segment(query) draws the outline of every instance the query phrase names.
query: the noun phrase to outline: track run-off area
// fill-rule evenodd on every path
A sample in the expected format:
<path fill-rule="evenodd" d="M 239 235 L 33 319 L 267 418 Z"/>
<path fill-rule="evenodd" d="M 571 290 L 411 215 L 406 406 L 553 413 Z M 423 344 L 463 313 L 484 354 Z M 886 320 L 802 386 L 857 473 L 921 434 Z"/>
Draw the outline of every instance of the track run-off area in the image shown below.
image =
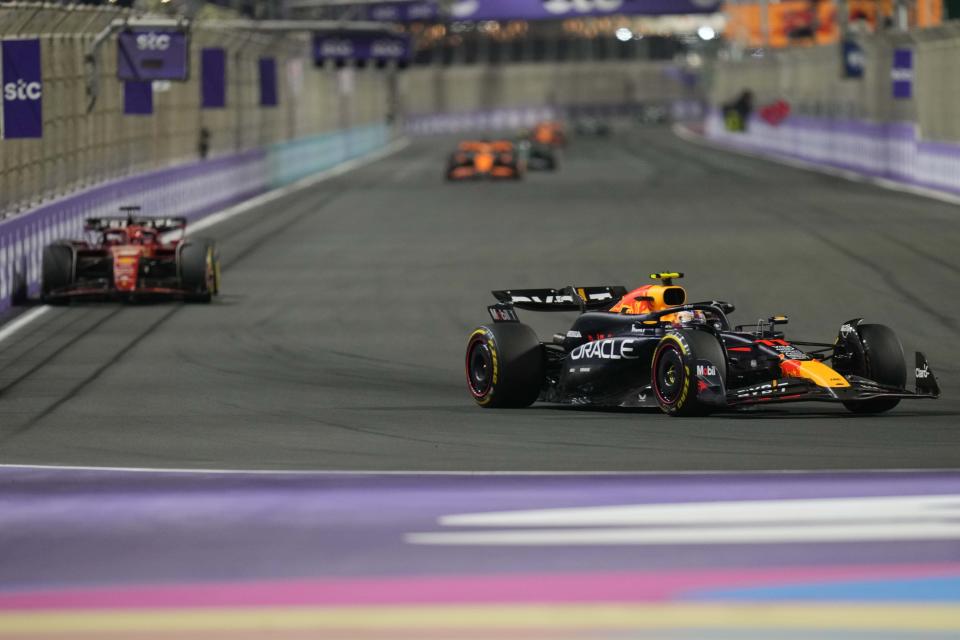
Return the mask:
<path fill-rule="evenodd" d="M 609 139 L 574 139 L 557 174 L 532 173 L 522 182 L 449 184 L 441 178 L 452 138 L 421 139 L 389 157 L 256 205 L 199 232 L 218 241 L 224 266 L 224 292 L 211 304 L 93 304 L 25 310 L 19 329 L 0 328 L 0 557 L 0 639 L 385 638 L 637 639 L 956 638 L 960 632 L 959 363 L 960 210 L 958 206 L 724 152 L 651 129 L 622 132 Z M 599 411 L 539 404 L 524 410 L 482 410 L 469 398 L 462 369 L 466 337 L 487 315 L 491 289 L 646 283 L 649 272 L 683 270 L 690 299 L 727 299 L 739 307 L 732 320 L 745 324 L 780 313 L 790 315 L 787 337 L 830 342 L 843 322 L 860 316 L 895 328 L 908 354 L 923 349 L 942 386 L 942 400 L 905 402 L 886 415 L 861 417 L 830 405 L 795 405 L 681 420 L 646 410 Z M 568 327 L 573 315 L 519 312 L 545 338 Z"/>
<path fill-rule="evenodd" d="M 9 464 L 212 469 L 434 471 L 677 471 L 953 468 L 960 462 L 960 384 L 960 302 L 956 296 L 960 262 L 960 213 L 957 206 L 694 145 L 662 130 L 637 130 L 602 139 L 574 139 L 557 174 L 532 173 L 523 182 L 448 184 L 441 179 L 446 155 L 454 139 L 425 138 L 386 159 L 273 201 L 200 232 L 217 240 L 224 264 L 223 295 L 210 306 L 89 304 L 52 309 L 0 344 L 0 462 Z M 543 405 L 524 410 L 480 410 L 469 398 L 463 377 L 463 352 L 468 331 L 486 321 L 491 289 L 610 284 L 639 286 L 658 270 L 683 270 L 690 299 L 724 299 L 738 305 L 732 320 L 747 324 L 780 312 L 790 316 L 787 337 L 831 342 L 842 322 L 858 317 L 892 326 L 900 336 L 911 363 L 913 349 L 925 351 L 944 391 L 940 401 L 905 402 L 885 416 L 859 417 L 831 405 L 804 404 L 695 419 L 670 419 L 656 411 L 598 411 Z M 520 313 L 544 338 L 568 328 L 572 315 Z"/>

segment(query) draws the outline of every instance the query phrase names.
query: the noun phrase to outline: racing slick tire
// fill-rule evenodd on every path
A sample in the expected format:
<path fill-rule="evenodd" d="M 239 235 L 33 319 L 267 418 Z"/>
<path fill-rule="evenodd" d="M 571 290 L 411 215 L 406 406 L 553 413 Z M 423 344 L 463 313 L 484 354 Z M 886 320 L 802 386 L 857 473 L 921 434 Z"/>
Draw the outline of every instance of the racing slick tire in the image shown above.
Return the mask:
<path fill-rule="evenodd" d="M 219 257 L 213 240 L 199 239 L 186 242 L 181 246 L 179 254 L 179 269 L 181 284 L 185 292 L 184 299 L 189 302 L 209 303 L 214 295 L 219 294 L 220 278 L 220 270 Z"/>
<path fill-rule="evenodd" d="M 500 323 L 490 326 L 481 326 L 470 335 L 466 352 L 466 372 L 469 391 L 476 403 L 484 408 L 524 408 L 534 403 L 539 396 L 545 377 L 543 348 L 536 334 L 529 326 L 519 323 Z"/>
<path fill-rule="evenodd" d="M 668 334 L 663 337 L 654 352 L 651 371 L 651 386 L 659 406 L 664 413 L 676 417 L 702 416 L 710 413 L 715 407 L 699 402 L 698 397 L 696 368 L 698 360 L 707 360 L 716 366 L 722 381 L 726 384 L 726 361 L 723 349 L 716 337 L 706 331 L 696 330 L 687 330 Z"/>
<path fill-rule="evenodd" d="M 862 344 L 864 354 L 862 370 L 850 372 L 856 375 L 887 385 L 904 388 L 906 383 L 906 364 L 902 345 L 894 331 L 885 325 L 875 324 L 861 324 L 855 328 Z M 900 398 L 878 398 L 870 400 L 843 402 L 846 408 L 855 414 L 875 414 L 889 411 L 899 404 Z"/>
<path fill-rule="evenodd" d="M 68 298 L 51 296 L 56 291 L 65 289 L 75 282 L 74 265 L 74 248 L 65 244 L 52 244 L 44 248 L 42 259 L 42 270 L 41 301 L 46 304 L 66 304 Z"/>

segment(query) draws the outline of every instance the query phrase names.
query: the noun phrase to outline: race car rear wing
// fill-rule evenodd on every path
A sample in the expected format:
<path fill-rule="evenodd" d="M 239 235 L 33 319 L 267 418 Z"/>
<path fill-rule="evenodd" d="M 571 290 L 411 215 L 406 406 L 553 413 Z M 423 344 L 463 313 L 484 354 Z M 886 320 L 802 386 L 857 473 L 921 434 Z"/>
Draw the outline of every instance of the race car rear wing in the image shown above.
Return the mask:
<path fill-rule="evenodd" d="M 517 289 L 493 291 L 494 297 L 502 304 L 525 310 L 543 312 L 606 310 L 628 293 L 624 286 L 595 286 L 593 287 L 567 287 L 563 289 Z"/>
<path fill-rule="evenodd" d="M 85 220 L 85 231 L 100 232 L 115 229 L 124 229 L 130 226 L 140 226 L 153 229 L 160 233 L 185 230 L 188 220 L 184 217 L 111 217 L 89 218 Z"/>

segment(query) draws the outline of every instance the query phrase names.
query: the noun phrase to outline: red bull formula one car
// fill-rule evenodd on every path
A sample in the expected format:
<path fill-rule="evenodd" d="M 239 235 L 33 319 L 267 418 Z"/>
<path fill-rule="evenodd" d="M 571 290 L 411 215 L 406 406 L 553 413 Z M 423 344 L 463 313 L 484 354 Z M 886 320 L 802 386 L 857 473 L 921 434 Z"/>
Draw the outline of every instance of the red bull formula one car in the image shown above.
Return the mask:
<path fill-rule="evenodd" d="M 526 164 L 512 141 L 500 140 L 498 141 L 465 141 L 460 143 L 455 151 L 450 155 L 445 176 L 447 180 L 454 181 L 476 179 L 510 179 L 517 180 L 523 178 L 526 171 Z"/>
<path fill-rule="evenodd" d="M 94 237 L 88 240 L 60 241 L 45 247 L 42 260 L 42 300 L 50 304 L 63 304 L 75 299 L 115 299 L 132 300 L 162 297 L 171 297 L 193 302 L 208 302 L 219 292 L 220 276 L 219 256 L 212 240 L 186 238 L 187 219 L 179 217 L 142 217 L 134 215 L 140 207 L 123 207 L 126 217 L 93 218 L 86 220 L 85 230 Z"/>
<path fill-rule="evenodd" d="M 901 342 L 890 328 L 856 319 L 843 323 L 832 344 L 789 340 L 780 329 L 788 319 L 776 315 L 748 326 L 730 326 L 727 317 L 735 306 L 719 301 L 687 303 L 685 289 L 672 283 L 680 273 L 652 274 L 662 282 L 630 291 L 616 286 L 494 291 L 499 303 L 488 307 L 493 323 L 477 328 L 469 337 L 466 354 L 466 372 L 469 392 L 481 407 L 526 407 L 536 401 L 611 407 L 657 407 L 671 416 L 689 416 L 766 404 L 805 401 L 837 402 L 855 413 L 874 414 L 892 410 L 901 400 L 937 398 L 941 392 L 923 353 L 915 354 L 915 391 L 906 389 L 907 371 Z M 517 311 L 581 311 L 569 330 L 544 342 L 518 318 Z"/>

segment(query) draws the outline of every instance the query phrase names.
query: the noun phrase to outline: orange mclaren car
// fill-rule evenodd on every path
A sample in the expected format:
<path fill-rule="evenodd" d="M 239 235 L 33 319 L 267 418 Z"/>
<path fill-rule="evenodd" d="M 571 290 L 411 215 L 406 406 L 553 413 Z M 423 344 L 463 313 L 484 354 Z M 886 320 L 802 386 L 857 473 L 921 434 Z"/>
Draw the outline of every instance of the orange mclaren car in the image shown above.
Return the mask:
<path fill-rule="evenodd" d="M 447 180 L 458 180 L 487 178 L 496 179 L 521 179 L 526 171 L 526 164 L 511 141 L 465 141 L 460 143 L 457 148 L 450 156 L 446 174 Z"/>
<path fill-rule="evenodd" d="M 565 147 L 567 143 L 566 134 L 562 123 L 555 121 L 544 121 L 539 123 L 535 126 L 531 135 L 532 141 L 539 144 L 555 147 Z"/>

